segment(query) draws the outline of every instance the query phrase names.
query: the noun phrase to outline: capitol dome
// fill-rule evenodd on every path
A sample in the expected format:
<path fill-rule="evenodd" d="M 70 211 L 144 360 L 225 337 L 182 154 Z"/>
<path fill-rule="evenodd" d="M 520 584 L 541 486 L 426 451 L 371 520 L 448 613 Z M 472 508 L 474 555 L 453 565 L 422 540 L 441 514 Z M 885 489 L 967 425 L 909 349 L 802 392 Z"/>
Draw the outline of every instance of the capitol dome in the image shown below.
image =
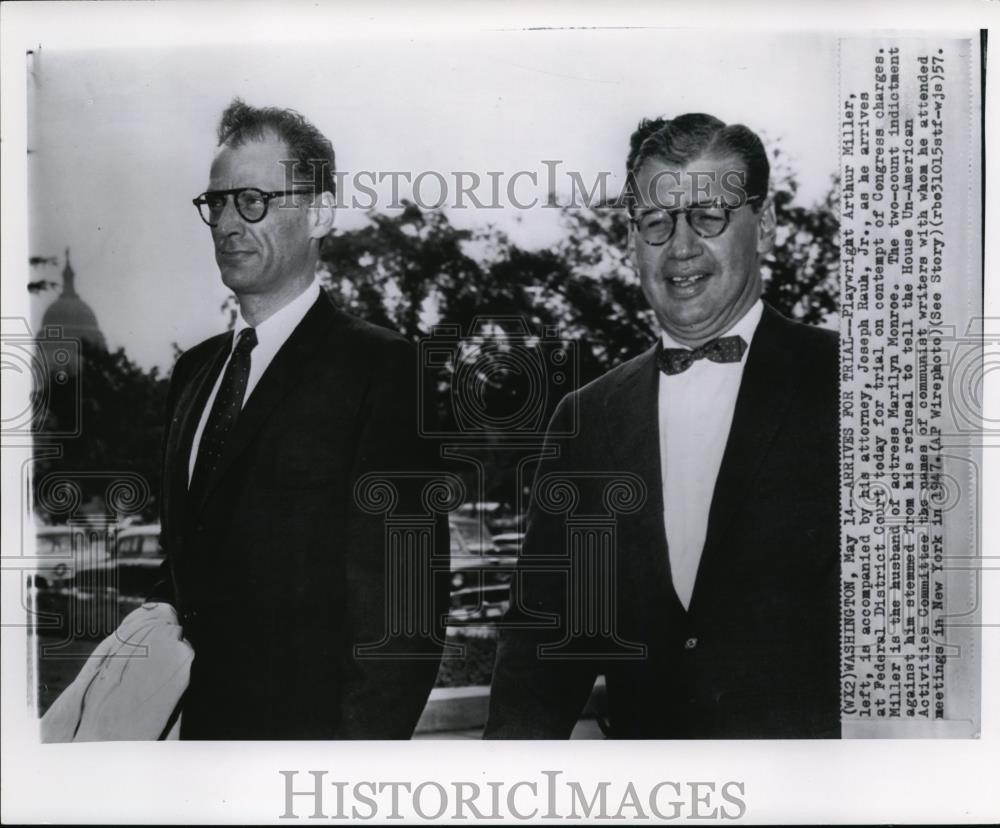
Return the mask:
<path fill-rule="evenodd" d="M 66 262 L 63 272 L 63 291 L 59 298 L 48 307 L 43 315 L 42 328 L 57 327 L 61 329 L 61 337 L 79 339 L 102 349 L 107 349 L 104 336 L 98 325 L 95 314 L 88 304 L 80 298 L 75 289 L 75 274 L 70 263 L 68 247 L 66 253 Z"/>

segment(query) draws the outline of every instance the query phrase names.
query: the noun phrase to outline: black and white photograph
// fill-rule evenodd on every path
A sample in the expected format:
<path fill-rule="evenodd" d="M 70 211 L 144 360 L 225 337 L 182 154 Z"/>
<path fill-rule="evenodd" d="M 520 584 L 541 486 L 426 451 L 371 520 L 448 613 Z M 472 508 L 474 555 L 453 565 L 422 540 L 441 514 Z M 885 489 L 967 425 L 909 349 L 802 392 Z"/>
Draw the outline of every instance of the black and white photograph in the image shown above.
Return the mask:
<path fill-rule="evenodd" d="M 905 20 L 721 29 L 693 11 L 690 24 L 637 4 L 634 23 L 621 13 L 483 9 L 328 6 L 43 3 L 5 6 L 3 250 L 3 688 L 5 821 L 517 820 L 988 821 L 1000 808 L 987 782 L 997 759 L 997 570 L 990 542 L 989 458 L 997 451 L 995 375 L 1000 339 L 991 290 L 993 189 L 989 14 L 900 29 Z"/>

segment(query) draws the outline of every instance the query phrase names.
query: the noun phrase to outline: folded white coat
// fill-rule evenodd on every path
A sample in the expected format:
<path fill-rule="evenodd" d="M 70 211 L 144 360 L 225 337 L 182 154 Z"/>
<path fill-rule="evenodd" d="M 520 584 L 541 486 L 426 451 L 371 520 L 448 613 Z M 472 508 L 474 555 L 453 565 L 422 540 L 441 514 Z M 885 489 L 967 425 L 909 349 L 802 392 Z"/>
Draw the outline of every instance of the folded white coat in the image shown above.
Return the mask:
<path fill-rule="evenodd" d="M 83 741 L 116 741 L 177 739 L 179 731 L 178 705 L 187 687 L 194 652 L 189 643 L 183 639 L 175 610 L 166 603 L 149 603 L 131 612 L 113 633 L 98 645 L 76 678 L 53 703 L 41 720 L 41 738 L 44 743 Z"/>

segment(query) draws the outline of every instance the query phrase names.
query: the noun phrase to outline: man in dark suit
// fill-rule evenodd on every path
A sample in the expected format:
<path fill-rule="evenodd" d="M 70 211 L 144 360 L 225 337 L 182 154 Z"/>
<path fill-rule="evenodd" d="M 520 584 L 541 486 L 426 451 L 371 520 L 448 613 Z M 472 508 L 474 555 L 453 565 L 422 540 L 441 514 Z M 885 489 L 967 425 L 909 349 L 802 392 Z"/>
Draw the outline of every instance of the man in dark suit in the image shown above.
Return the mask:
<path fill-rule="evenodd" d="M 447 519 L 425 507 L 417 493 L 434 479 L 434 448 L 418 434 L 416 350 L 401 337 L 336 310 L 315 281 L 320 242 L 332 228 L 334 209 L 333 148 L 323 135 L 293 110 L 255 109 L 236 99 L 222 116 L 208 190 L 194 201 L 211 232 L 222 280 L 240 300 L 236 330 L 206 340 L 180 356 L 171 380 L 162 490 L 162 542 L 167 557 L 164 581 L 153 597 L 173 602 L 195 656 L 181 711 L 181 739 L 282 739 L 409 738 L 435 680 L 443 643 L 445 606 L 448 546 Z M 410 516 L 410 543 L 391 544 L 386 514 L 391 506 L 397 534 L 399 515 Z"/>
<path fill-rule="evenodd" d="M 703 114 L 642 122 L 632 138 L 629 159 L 630 250 L 646 297 L 662 329 L 657 345 L 561 401 L 549 433 L 575 435 L 549 440 L 558 452 L 539 466 L 510 614 L 498 647 L 487 732 L 489 738 L 567 738 L 601 672 L 606 676 L 609 733 L 618 738 L 818 738 L 839 736 L 838 344 L 836 334 L 789 321 L 761 300 L 760 262 L 774 242 L 776 216 L 768 196 L 769 165 L 762 144 L 751 130 Z"/>

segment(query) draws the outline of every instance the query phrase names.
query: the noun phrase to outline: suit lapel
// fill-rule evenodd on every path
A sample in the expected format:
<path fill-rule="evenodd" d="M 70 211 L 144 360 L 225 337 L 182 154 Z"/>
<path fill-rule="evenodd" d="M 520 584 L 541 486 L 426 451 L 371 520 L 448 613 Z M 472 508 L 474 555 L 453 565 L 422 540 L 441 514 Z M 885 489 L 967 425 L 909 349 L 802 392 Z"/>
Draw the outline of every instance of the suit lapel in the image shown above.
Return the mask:
<path fill-rule="evenodd" d="M 710 580 L 714 567 L 726 565 L 722 558 L 722 545 L 748 490 L 753 486 L 764 459 L 771 447 L 792 397 L 797 354 L 784 340 L 785 320 L 765 302 L 762 318 L 754 335 L 742 377 L 731 426 L 711 504 L 706 538 L 690 607 L 693 612 L 706 580 Z"/>
<path fill-rule="evenodd" d="M 165 482 L 165 489 L 172 502 L 171 515 L 177 525 L 181 525 L 187 498 L 189 464 L 194 435 L 211 391 L 231 350 L 232 336 L 228 334 L 219 337 L 219 343 L 200 367 L 196 368 L 192 377 L 180 394 L 171 428 L 167 452 L 166 473 L 171 476 Z"/>
<path fill-rule="evenodd" d="M 626 563 L 626 568 L 636 579 L 634 585 L 648 600 L 642 603 L 645 611 L 657 614 L 662 611 L 664 594 L 676 597 L 672 587 L 663 516 L 663 499 L 659 425 L 659 370 L 656 363 L 658 345 L 654 345 L 623 371 L 618 383 L 605 400 L 607 436 L 618 469 L 636 472 L 647 485 L 646 501 L 635 517 L 618 521 L 632 541 L 626 544 L 620 535 L 619 549 L 635 549 L 638 553 Z"/>
<path fill-rule="evenodd" d="M 206 482 L 199 495 L 199 502 L 191 506 L 196 511 L 200 510 L 234 461 L 243 451 L 274 409 L 308 373 L 308 368 L 325 350 L 320 347 L 324 338 L 331 333 L 337 313 L 325 294 L 321 294 L 302 320 L 276 354 L 246 402 L 226 443 L 223 455 L 214 473 Z"/>

